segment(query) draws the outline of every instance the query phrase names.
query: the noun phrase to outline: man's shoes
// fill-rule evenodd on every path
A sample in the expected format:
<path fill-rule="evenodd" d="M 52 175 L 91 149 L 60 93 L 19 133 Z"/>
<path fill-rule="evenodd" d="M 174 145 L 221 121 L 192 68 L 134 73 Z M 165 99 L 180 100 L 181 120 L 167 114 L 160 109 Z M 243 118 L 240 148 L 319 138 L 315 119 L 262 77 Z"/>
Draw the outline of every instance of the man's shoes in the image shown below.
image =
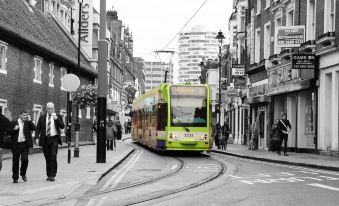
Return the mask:
<path fill-rule="evenodd" d="M 51 182 L 55 181 L 55 178 L 54 177 L 50 177 L 50 181 L 53 181 Z"/>
<path fill-rule="evenodd" d="M 18 183 L 18 180 L 13 180 L 13 183 Z"/>
<path fill-rule="evenodd" d="M 25 182 L 27 182 L 27 177 L 26 176 L 22 176 L 22 180 Z"/>

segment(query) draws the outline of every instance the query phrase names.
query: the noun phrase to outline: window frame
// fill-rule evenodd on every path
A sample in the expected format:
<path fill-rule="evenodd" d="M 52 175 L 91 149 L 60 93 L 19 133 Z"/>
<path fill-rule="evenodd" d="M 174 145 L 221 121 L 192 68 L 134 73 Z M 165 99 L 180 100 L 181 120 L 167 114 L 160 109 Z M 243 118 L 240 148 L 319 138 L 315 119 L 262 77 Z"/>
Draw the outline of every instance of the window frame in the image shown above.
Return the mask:
<path fill-rule="evenodd" d="M 42 68 L 43 58 L 39 57 L 40 56 L 35 56 L 34 59 L 34 67 L 33 69 L 34 73 L 34 77 L 33 82 L 36 83 L 42 84 Z"/>
<path fill-rule="evenodd" d="M 335 31 L 335 27 L 336 21 L 335 23 L 336 15 L 336 0 L 327 0 L 326 2 L 325 0 L 324 11 L 324 16 L 325 14 L 324 23 L 324 33 L 329 32 L 333 32 Z M 333 8 L 332 7 L 332 2 L 333 4 Z M 333 9 L 333 12 L 331 10 Z"/>
<path fill-rule="evenodd" d="M 254 48 L 255 53 L 254 58 L 255 56 L 254 61 L 257 63 L 261 62 L 260 61 L 260 52 L 261 40 L 260 35 L 261 37 L 261 31 L 260 27 L 256 29 L 255 30 L 255 50 Z M 258 34 L 259 32 L 259 36 Z"/>
<path fill-rule="evenodd" d="M 7 54 L 8 44 L 2 41 L 0 41 L 0 47 L 3 47 L 4 48 L 3 53 L 4 53 L 2 57 L 3 58 L 1 62 L 0 63 L 1 64 L 0 67 L 0 73 L 5 74 L 7 75 L 7 71 L 6 67 L 7 63 Z"/>
<path fill-rule="evenodd" d="M 261 13 L 261 4 L 262 4 L 261 0 L 257 0 L 256 11 L 256 15 L 262 14 Z"/>
<path fill-rule="evenodd" d="M 264 58 L 267 60 L 271 53 L 271 42 L 272 30 L 271 23 L 270 21 L 264 24 L 264 43 L 263 41 L 264 45 Z M 269 28 L 269 34 L 268 38 L 266 35 L 267 29 L 268 26 Z M 268 46 L 267 44 L 268 42 Z M 268 51 L 267 50 L 268 47 Z M 268 52 L 268 54 L 266 53 Z"/>
<path fill-rule="evenodd" d="M 2 107 L 2 114 L 4 114 L 4 110 L 7 106 L 8 102 L 6 99 L 0 99 L 0 107 Z"/>
<path fill-rule="evenodd" d="M 54 87 L 54 70 L 55 66 L 53 62 L 49 64 L 49 87 Z"/>
<path fill-rule="evenodd" d="M 61 81 L 64 75 L 65 76 L 67 73 L 67 69 L 63 67 L 61 67 L 60 70 L 60 90 L 65 91 L 66 91 L 62 86 Z"/>

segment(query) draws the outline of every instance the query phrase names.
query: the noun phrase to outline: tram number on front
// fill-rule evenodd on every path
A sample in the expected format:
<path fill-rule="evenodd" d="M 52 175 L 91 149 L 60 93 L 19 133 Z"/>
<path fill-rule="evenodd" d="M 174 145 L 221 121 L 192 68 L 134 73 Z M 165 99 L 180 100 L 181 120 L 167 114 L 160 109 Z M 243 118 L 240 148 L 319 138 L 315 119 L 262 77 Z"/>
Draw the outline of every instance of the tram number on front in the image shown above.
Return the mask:
<path fill-rule="evenodd" d="M 184 137 L 193 137 L 193 134 L 191 133 L 185 133 Z"/>

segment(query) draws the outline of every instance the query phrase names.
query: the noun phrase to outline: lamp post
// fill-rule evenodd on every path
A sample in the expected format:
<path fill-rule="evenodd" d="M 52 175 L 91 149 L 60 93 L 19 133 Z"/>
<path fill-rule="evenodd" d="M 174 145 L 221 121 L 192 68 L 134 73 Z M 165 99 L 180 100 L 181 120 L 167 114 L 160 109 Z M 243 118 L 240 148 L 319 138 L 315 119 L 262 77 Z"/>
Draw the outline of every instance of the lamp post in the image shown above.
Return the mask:
<path fill-rule="evenodd" d="M 76 114 L 75 133 L 75 140 L 74 153 L 74 157 L 79 157 L 79 151 L 80 153 L 79 146 L 79 133 L 80 129 L 79 116 L 79 107 L 80 106 L 76 105 Z M 78 60 L 77 71 L 76 73 L 79 78 L 80 76 L 80 63 L 81 37 L 81 20 L 82 6 L 83 0 L 78 0 L 79 4 L 79 16 L 78 35 Z"/>
<path fill-rule="evenodd" d="M 219 108 L 218 113 L 219 113 L 218 116 L 219 114 L 218 122 L 221 127 L 221 108 L 220 110 L 221 106 L 221 50 L 223 39 L 225 38 L 223 34 L 220 29 L 220 31 L 218 32 L 218 36 L 217 34 L 216 39 L 218 39 L 219 43 L 219 85 L 218 89 L 219 93 L 218 108 Z"/>

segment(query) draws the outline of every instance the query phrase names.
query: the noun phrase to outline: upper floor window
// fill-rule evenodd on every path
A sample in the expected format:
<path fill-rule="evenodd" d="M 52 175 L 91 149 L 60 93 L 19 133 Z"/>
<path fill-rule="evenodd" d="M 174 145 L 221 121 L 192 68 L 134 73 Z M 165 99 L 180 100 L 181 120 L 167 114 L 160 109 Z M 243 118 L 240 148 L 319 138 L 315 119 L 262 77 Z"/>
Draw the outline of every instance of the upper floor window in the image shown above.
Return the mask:
<path fill-rule="evenodd" d="M 336 0 L 329 0 L 325 1 L 325 12 L 324 10 L 325 16 L 324 21 L 325 26 L 324 30 L 326 30 L 323 32 L 328 32 L 328 31 L 332 32 L 335 31 L 335 10 Z"/>
<path fill-rule="evenodd" d="M 270 0 L 264 0 L 266 1 L 265 4 L 266 4 L 265 9 L 269 8 L 270 6 Z"/>
<path fill-rule="evenodd" d="M 4 112 L 6 111 L 4 111 L 7 106 L 7 100 L 1 99 L 0 100 L 0 106 L 2 109 L 2 114 L 6 113 Z"/>
<path fill-rule="evenodd" d="M 256 28 L 255 37 L 255 62 L 258 63 L 259 63 L 260 59 L 260 28 L 258 28 L 257 30 Z"/>
<path fill-rule="evenodd" d="M 286 26 L 293 26 L 294 24 L 294 10 L 290 10 L 286 12 Z"/>
<path fill-rule="evenodd" d="M 33 82 L 38 83 L 42 84 L 40 83 L 42 83 L 41 78 L 42 71 L 41 68 L 42 62 L 42 58 L 38 57 L 34 57 L 34 74 L 35 72 Z"/>
<path fill-rule="evenodd" d="M 282 22 L 281 17 L 279 17 L 275 19 L 275 28 L 280 27 L 278 26 L 282 26 Z M 274 54 L 279 54 L 281 52 L 281 48 L 277 46 L 275 46 L 274 49 Z"/>
<path fill-rule="evenodd" d="M 62 77 L 66 75 L 67 73 L 67 69 L 62 67 L 60 70 L 61 71 L 60 80 L 61 82 Z M 62 84 L 60 88 L 60 89 L 64 91 L 66 90 L 62 87 Z"/>
<path fill-rule="evenodd" d="M 271 40 L 271 27 L 270 22 L 266 24 L 265 23 L 264 30 L 264 57 L 266 60 L 270 56 Z"/>
<path fill-rule="evenodd" d="M 256 10 L 256 14 L 260 14 L 261 12 L 261 0 L 257 0 L 257 4 L 256 7 L 257 5 Z"/>
<path fill-rule="evenodd" d="M 316 26 L 315 23 L 316 11 L 315 0 L 308 0 L 307 3 L 307 17 L 306 19 L 307 23 L 306 28 L 307 30 L 306 35 L 306 39 L 309 40 L 314 40 L 315 38 L 315 30 Z"/>
<path fill-rule="evenodd" d="M 54 87 L 54 80 L 53 82 L 54 78 L 54 65 L 55 64 L 51 63 L 49 65 L 49 71 L 50 69 L 49 76 L 49 85 L 50 87 Z"/>
<path fill-rule="evenodd" d="M 7 44 L 3 43 L 5 42 L 0 41 L 0 73 L 2 73 L 7 74 L 6 65 L 7 60 L 6 55 L 7 48 Z"/>

